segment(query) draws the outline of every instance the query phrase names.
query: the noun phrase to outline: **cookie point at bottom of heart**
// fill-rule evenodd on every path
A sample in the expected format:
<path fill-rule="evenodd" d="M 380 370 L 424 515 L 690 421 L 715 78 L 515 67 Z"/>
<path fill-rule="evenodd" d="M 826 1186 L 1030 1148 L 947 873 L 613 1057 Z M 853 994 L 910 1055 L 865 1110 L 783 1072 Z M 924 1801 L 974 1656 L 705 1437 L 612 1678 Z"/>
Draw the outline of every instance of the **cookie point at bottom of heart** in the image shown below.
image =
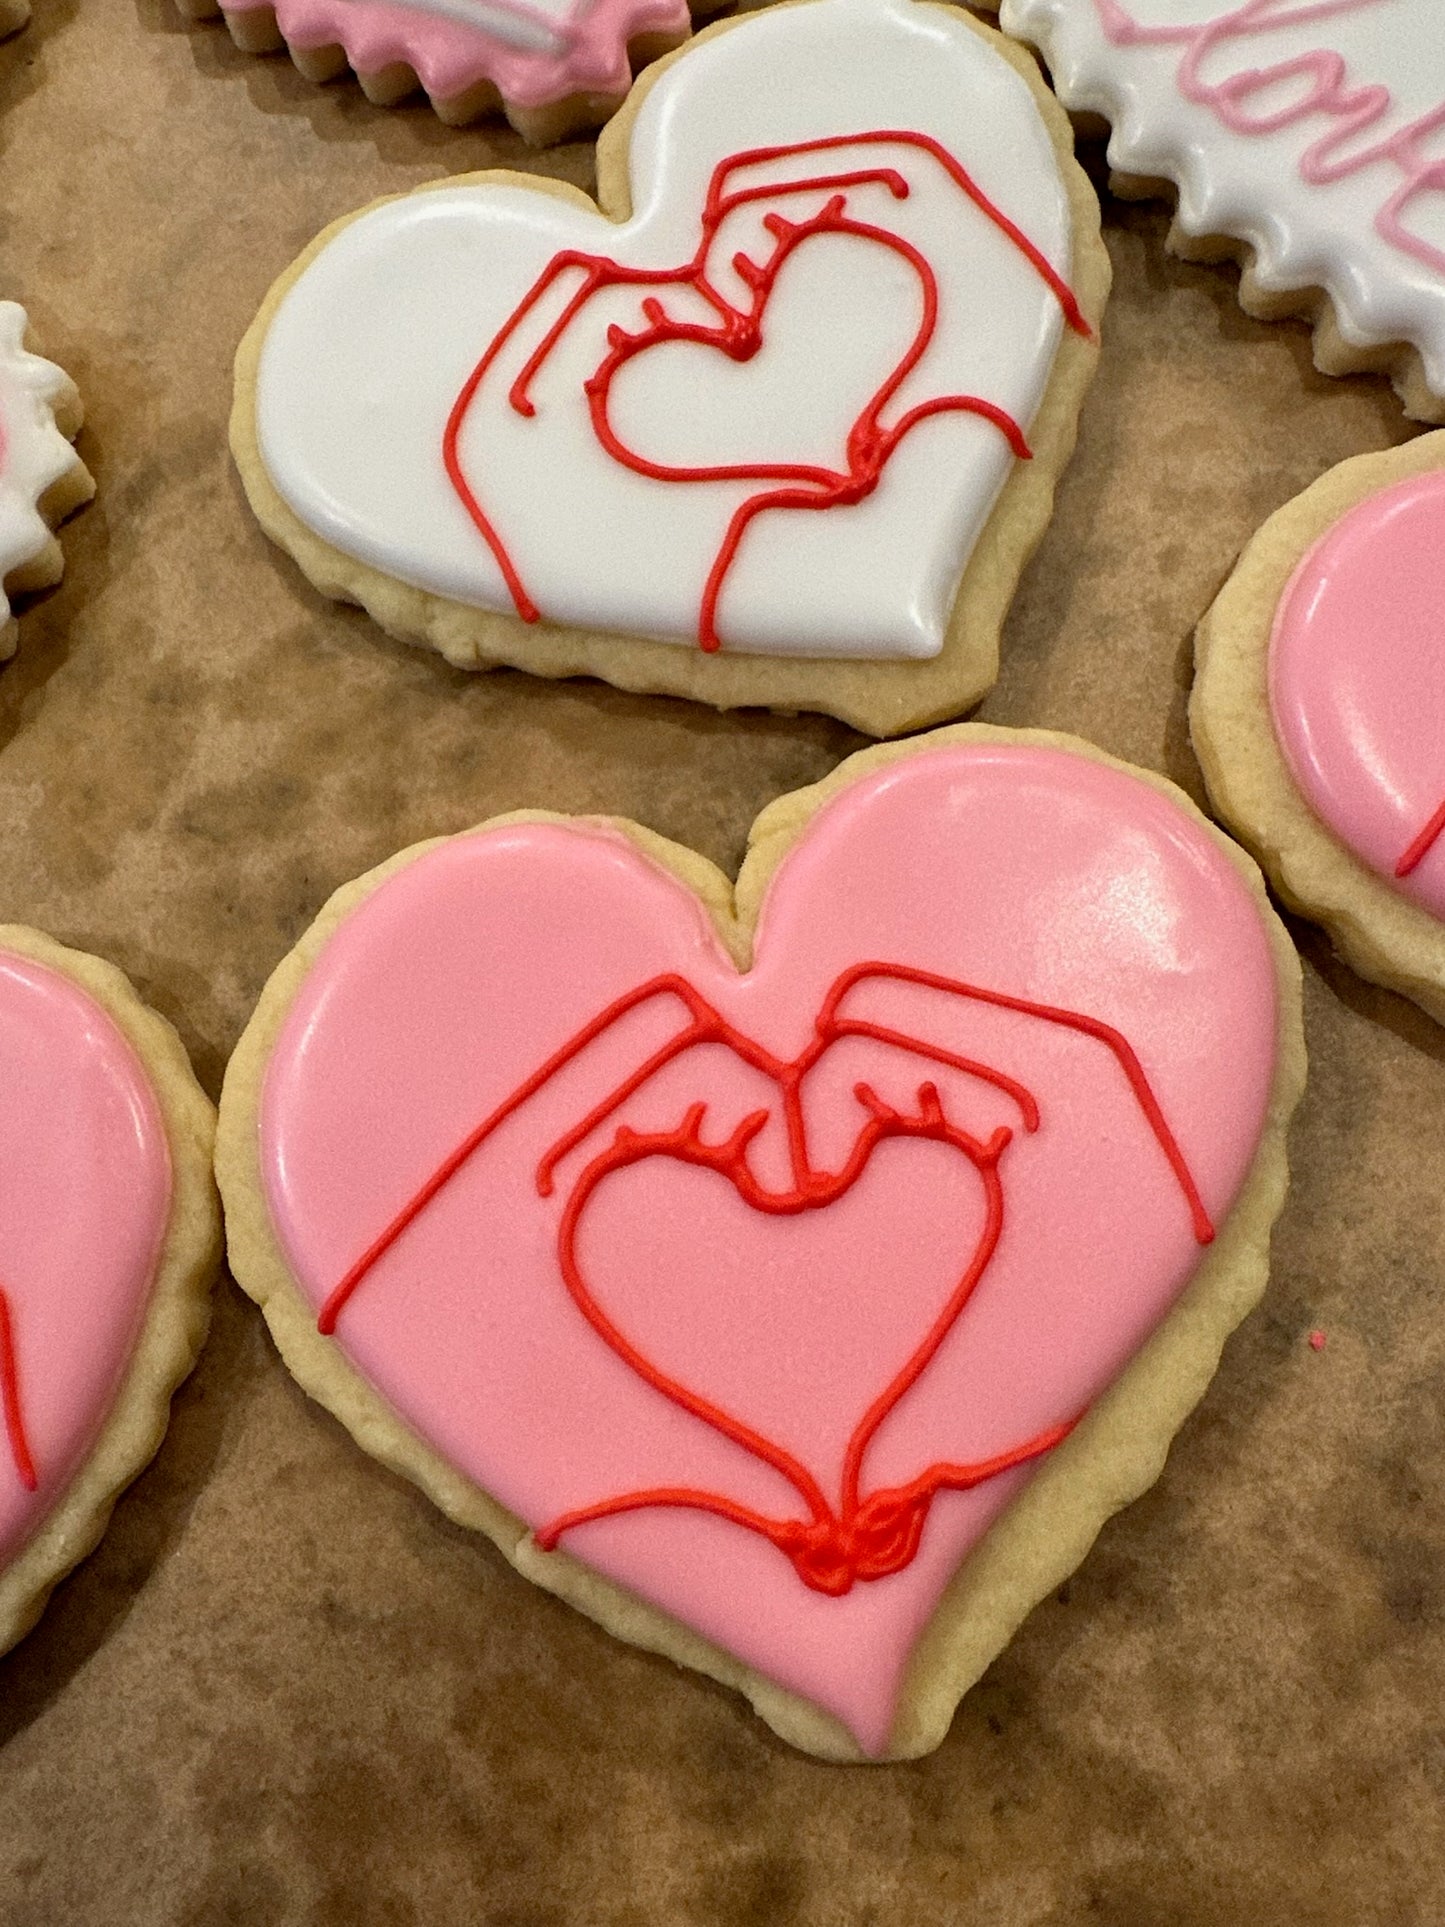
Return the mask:
<path fill-rule="evenodd" d="M 502 1545 L 522 1570 L 622 1634 L 743 1688 L 777 1731 L 825 1758 L 898 1755 L 938 1743 L 954 1705 L 1030 1608 L 1073 1569 L 1108 1512 L 1148 1484 L 1250 1294 L 1284 1185 L 1280 1141 L 1301 1076 L 1297 972 L 1251 866 L 1175 792 L 1077 745 L 966 726 L 853 760 L 826 785 L 768 813 L 766 892 L 744 880 L 737 901 L 753 954 L 741 972 L 703 905 L 722 898 L 697 858 L 592 822 L 508 821 L 420 850 L 346 896 L 269 988 L 226 1083 L 222 1167 L 239 1277 L 264 1304 L 289 1362 L 368 1445 Z M 1168 1315 L 1193 1280 L 1188 1320 Z"/>
<path fill-rule="evenodd" d="M 915 1557 L 902 1573 L 856 1585 L 839 1598 L 803 1586 L 786 1557 L 767 1542 L 719 1520 L 663 1510 L 589 1525 L 554 1552 L 543 1551 L 532 1538 L 524 1569 L 530 1578 L 590 1611 L 613 1630 L 697 1665 L 666 1632 L 661 1642 L 643 1628 L 666 1623 L 615 1574 L 635 1571 L 638 1561 L 688 1572 L 699 1599 L 685 1626 L 715 1649 L 716 1663 L 699 1667 L 743 1688 L 773 1724 L 791 1719 L 801 1729 L 796 1736 L 811 1752 L 878 1759 L 889 1756 L 912 1657 L 958 1565 L 957 1540 L 979 1538 L 1015 1495 L 1028 1473 L 1020 1470 L 970 1494 L 943 1493 L 933 1500 Z M 767 1669 L 737 1664 L 736 1603 L 744 1597 L 751 1644 L 772 1645 L 777 1652 Z M 594 1594 L 599 1573 L 630 1593 L 631 1614 L 614 1626 L 615 1607 L 600 1605 Z M 787 1695 L 812 1713 L 779 1708 Z"/>

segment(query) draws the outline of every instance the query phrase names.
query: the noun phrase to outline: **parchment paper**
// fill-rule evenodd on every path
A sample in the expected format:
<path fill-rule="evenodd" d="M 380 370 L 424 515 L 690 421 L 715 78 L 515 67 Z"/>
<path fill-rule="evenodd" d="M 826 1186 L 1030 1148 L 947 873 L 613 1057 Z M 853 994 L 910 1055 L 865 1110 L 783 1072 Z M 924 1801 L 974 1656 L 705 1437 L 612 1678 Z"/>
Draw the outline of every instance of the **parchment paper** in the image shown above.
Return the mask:
<path fill-rule="evenodd" d="M 290 1383 L 250 1306 L 223 1280 L 212 1340 L 154 1467 L 119 1505 L 109 1536 L 0 1669 L 0 1919 L 7 1927 L 302 1922 L 335 1927 L 650 1927 L 663 1923 L 769 1927 L 1238 1927 L 1437 1923 L 1445 1914 L 1445 1325 L 1441 1142 L 1445 1132 L 1445 1034 L 1407 1004 L 1357 983 L 1303 925 L 1312 1072 L 1266 1306 L 1243 1327 L 1154 1492 L 1113 1522 L 1076 1578 L 1036 1614 L 961 1709 L 943 1749 L 915 1766 L 836 1770 L 790 1753 L 724 1691 L 628 1649 L 525 1582 L 366 1457 Z M 448 132 L 422 107 L 374 110 L 351 83 L 316 90 L 281 60 L 236 54 L 220 26 L 185 28 L 166 0 L 39 0 L 31 29 L 0 51 L 0 292 L 27 303 L 44 346 L 82 385 L 99 501 L 66 530 L 67 583 L 23 613 L 19 655 L 0 677 L 0 912 L 114 959 L 180 1028 L 211 1091 L 262 982 L 334 887 L 406 843 L 522 805 L 626 813 L 733 866 L 752 815 L 774 795 L 819 777 L 860 740 L 828 721 L 729 715 L 508 673 L 469 680 L 311 594 L 246 514 L 223 444 L 232 349 L 271 280 L 323 223 L 387 190 L 495 163 L 591 183 L 588 143 L 533 156 L 499 126 Z M 1317 377 L 1303 328 L 1253 324 L 1236 309 L 1233 273 L 1168 260 L 1163 212 L 1107 205 L 1117 283 L 1103 361 L 1053 528 L 1019 595 L 987 720 L 1073 729 L 1200 792 L 1184 723 L 1191 628 L 1255 526 L 1331 463 L 1411 433 L 1387 386 Z"/>

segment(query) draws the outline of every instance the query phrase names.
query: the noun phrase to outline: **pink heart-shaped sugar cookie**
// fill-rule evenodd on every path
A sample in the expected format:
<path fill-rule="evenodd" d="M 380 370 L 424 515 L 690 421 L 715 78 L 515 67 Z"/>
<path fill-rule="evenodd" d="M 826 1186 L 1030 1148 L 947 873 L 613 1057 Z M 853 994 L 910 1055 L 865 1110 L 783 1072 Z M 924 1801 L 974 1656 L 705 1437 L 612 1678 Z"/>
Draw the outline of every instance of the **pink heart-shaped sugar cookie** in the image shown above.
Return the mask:
<path fill-rule="evenodd" d="M 1198 631 L 1190 726 L 1212 803 L 1261 860 L 1286 904 L 1325 926 L 1344 959 L 1362 975 L 1410 997 L 1445 1023 L 1445 599 L 1440 562 L 1445 537 L 1445 432 L 1338 465 L 1273 514 L 1248 545 Z"/>
<path fill-rule="evenodd" d="M 365 78 L 382 77 L 401 64 L 410 69 L 448 120 L 471 119 L 478 110 L 468 99 L 489 82 L 509 108 L 538 110 L 580 95 L 622 96 L 630 83 L 629 45 L 648 36 L 661 36 L 664 45 L 684 38 L 691 27 L 686 0 L 219 0 L 220 9 L 241 21 L 264 6 L 273 9 L 277 31 L 298 55 L 340 47 L 355 72 Z M 203 16 L 218 9 L 213 0 L 186 0 L 185 10 Z M 241 25 L 242 45 L 251 41 Z"/>
<path fill-rule="evenodd" d="M 205 1303 L 219 1242 L 209 1164 L 213 1118 L 172 1030 L 144 1008 L 117 971 L 24 929 L 0 928 L 0 1259 L 0 1651 L 27 1629 L 52 1584 L 93 1544 L 117 1491 L 155 1451 L 171 1390 L 191 1365 L 205 1327 Z"/>
<path fill-rule="evenodd" d="M 1397 482 L 1360 502 L 1339 520 L 1303 557 L 1274 616 L 1270 662 L 1271 719 L 1296 781 L 1319 817 L 1366 863 L 1437 918 L 1445 919 L 1445 607 L 1445 469 L 1436 468 Z"/>
<path fill-rule="evenodd" d="M 969 728 L 841 775 L 766 885 L 747 968 L 739 969 L 698 897 L 626 833 L 597 823 L 508 819 L 401 859 L 322 924 L 278 978 L 227 1076 L 221 1166 L 236 1265 L 308 1382 L 321 1390 L 338 1351 L 414 1438 L 536 1533 L 841 1723 L 866 1753 L 888 1750 L 908 1658 L 956 1568 L 1162 1319 L 1209 1252 L 1252 1168 L 1280 1075 L 1275 938 L 1241 859 L 1159 787 L 1095 757 Z M 739 888 L 747 924 L 758 888 L 749 871 Z"/>

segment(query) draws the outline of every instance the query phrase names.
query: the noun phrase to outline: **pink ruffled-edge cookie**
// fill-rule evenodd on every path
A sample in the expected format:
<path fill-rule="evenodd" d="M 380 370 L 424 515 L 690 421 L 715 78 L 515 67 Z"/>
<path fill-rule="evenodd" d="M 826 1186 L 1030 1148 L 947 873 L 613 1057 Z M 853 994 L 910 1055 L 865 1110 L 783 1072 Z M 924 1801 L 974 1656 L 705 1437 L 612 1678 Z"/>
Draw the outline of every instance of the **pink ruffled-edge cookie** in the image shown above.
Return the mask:
<path fill-rule="evenodd" d="M 375 104 L 391 105 L 422 87 L 440 118 L 457 126 L 499 109 L 528 141 L 542 146 L 603 122 L 623 103 L 635 69 L 681 43 L 691 31 L 687 0 L 229 0 L 180 0 L 182 10 L 198 20 L 222 14 L 236 44 L 248 52 L 268 52 L 286 46 L 305 77 L 323 83 L 350 68 Z M 722 0 L 697 0 L 696 12 L 712 12 Z"/>
<path fill-rule="evenodd" d="M 1199 630 L 1191 726 L 1211 797 L 1220 814 L 1256 852 L 1287 904 L 1326 927 L 1343 957 L 1362 975 L 1404 993 L 1445 1023 L 1445 432 L 1341 464 L 1273 516 L 1253 539 Z"/>
<path fill-rule="evenodd" d="M 226 1074 L 217 1147 L 231 1262 L 296 1376 L 383 1462 L 412 1476 L 453 1519 L 487 1533 L 520 1571 L 628 1639 L 735 1686 L 790 1743 L 832 1760 L 916 1757 L 940 1743 L 957 1703 L 1030 1609 L 1081 1561 L 1104 1519 L 1158 1476 L 1171 1437 L 1210 1381 L 1224 1338 L 1260 1295 L 1285 1182 L 1284 1133 L 1304 1077 L 1297 960 L 1252 863 L 1169 784 L 1065 737 L 967 725 L 864 752 L 760 816 L 736 887 L 702 858 L 632 824 L 526 813 L 409 850 L 338 894 L 269 984 Z"/>
<path fill-rule="evenodd" d="M 119 1492 L 151 1459 L 166 1432 L 171 1394 L 193 1365 L 207 1327 L 209 1294 L 220 1253 L 219 1220 L 210 1168 L 215 1113 L 195 1081 L 181 1041 L 114 967 L 19 926 L 0 926 L 0 1653 L 17 1641 L 37 1619 L 53 1587 L 99 1540 Z"/>
<path fill-rule="evenodd" d="M 83 412 L 78 391 L 62 370 L 28 349 L 26 312 L 15 302 L 0 301 L 0 661 L 15 653 L 18 630 L 10 611 L 9 595 L 47 589 L 61 578 L 64 557 L 52 530 L 94 495 L 94 481 L 71 445 L 82 424 Z"/>

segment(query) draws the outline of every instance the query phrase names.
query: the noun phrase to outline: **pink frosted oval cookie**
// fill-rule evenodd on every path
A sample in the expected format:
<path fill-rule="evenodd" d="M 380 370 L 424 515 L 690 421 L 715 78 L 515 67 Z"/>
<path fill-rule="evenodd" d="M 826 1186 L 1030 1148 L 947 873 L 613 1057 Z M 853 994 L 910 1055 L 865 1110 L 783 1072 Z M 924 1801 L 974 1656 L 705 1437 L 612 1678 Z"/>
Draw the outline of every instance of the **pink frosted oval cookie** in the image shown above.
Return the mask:
<path fill-rule="evenodd" d="M 1445 433 L 1342 464 L 1277 513 L 1252 541 L 1200 629 L 1191 725 L 1212 801 L 1257 854 L 1289 905 L 1327 926 L 1343 956 L 1361 973 L 1405 993 L 1445 1021 Z"/>
<path fill-rule="evenodd" d="M 38 1615 L 52 1586 L 94 1545 L 119 1491 L 151 1457 L 165 1432 L 171 1392 L 193 1363 L 206 1328 L 208 1292 L 219 1254 L 219 1224 L 208 1166 L 214 1119 L 173 1029 L 144 1006 L 118 970 L 25 929 L 0 926 L 0 1330 L 0 1652 L 21 1636 Z"/>
<path fill-rule="evenodd" d="M 27 316 L 17 303 L 0 300 L 0 661 L 11 656 L 17 644 L 17 628 L 10 611 L 9 595 L 49 587 L 60 578 L 64 561 L 53 528 L 94 494 L 93 480 L 70 444 L 81 427 L 83 410 L 76 388 L 62 370 L 27 349 Z"/>
<path fill-rule="evenodd" d="M 1045 526 L 1092 368 L 1109 273 L 1092 192 L 1073 159 L 1069 131 L 1030 59 L 955 8 L 916 0 L 808 0 L 716 26 L 645 75 L 599 145 L 599 206 L 554 183 L 483 174 L 377 204 L 326 232 L 274 288 L 238 353 L 231 442 L 255 513 L 323 592 L 362 603 L 384 627 L 471 669 L 510 664 L 713 702 L 827 710 L 875 734 L 894 734 L 967 708 L 996 677 L 999 629 L 1023 564 Z"/>
<path fill-rule="evenodd" d="M 273 979 L 226 1075 L 218 1156 L 232 1262 L 301 1382 L 388 1463 L 406 1469 L 450 1515 L 489 1534 L 521 1570 L 620 1633 L 739 1687 L 784 1737 L 827 1758 L 908 1757 L 938 1744 L 957 1702 L 1032 1604 L 1079 1562 L 1105 1516 L 1156 1477 L 1168 1440 L 1209 1380 L 1222 1340 L 1264 1286 L 1268 1234 L 1285 1186 L 1282 1134 L 1303 1077 L 1296 963 L 1251 865 L 1169 786 L 1066 739 L 965 727 L 852 758 L 827 783 L 774 804 L 758 821 L 737 890 L 700 858 L 628 824 L 524 815 L 410 851 L 340 893 Z"/>
<path fill-rule="evenodd" d="M 1065 106 L 1110 120 L 1109 158 L 1123 190 L 1138 194 L 1168 181 L 1179 193 L 1171 247 L 1206 260 L 1231 251 L 1247 263 L 1239 292 L 1245 309 L 1264 318 L 1302 312 L 1315 318 L 1315 362 L 1327 374 L 1383 369 L 1390 372 L 1410 414 L 1427 421 L 1445 421 L 1445 42 L 1439 0 L 996 0 L 1004 28 L 1039 48 Z"/>
<path fill-rule="evenodd" d="M 422 87 L 441 119 L 457 126 L 500 108 L 525 139 L 543 145 L 605 121 L 625 99 L 634 68 L 684 41 L 691 29 L 688 0 L 229 0 L 180 0 L 182 10 L 197 20 L 223 16 L 234 40 L 246 52 L 268 52 L 286 45 L 299 69 L 310 79 L 325 82 L 349 67 L 375 104 L 391 105 Z M 717 10 L 715 1 L 697 6 L 700 13 Z"/>

